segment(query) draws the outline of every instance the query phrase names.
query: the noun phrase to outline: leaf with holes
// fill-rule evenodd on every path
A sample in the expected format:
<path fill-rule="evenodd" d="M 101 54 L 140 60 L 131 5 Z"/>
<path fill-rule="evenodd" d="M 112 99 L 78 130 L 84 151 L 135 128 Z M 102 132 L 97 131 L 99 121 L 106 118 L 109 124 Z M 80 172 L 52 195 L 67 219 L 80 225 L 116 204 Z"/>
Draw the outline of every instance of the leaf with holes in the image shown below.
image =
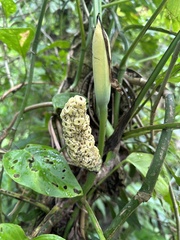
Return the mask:
<path fill-rule="evenodd" d="M 26 146 L 26 148 L 22 150 L 14 150 L 6 153 L 3 158 L 3 164 L 6 171 L 9 176 L 16 182 L 32 189 L 37 192 L 48 196 L 64 198 L 70 198 L 82 195 L 82 190 L 76 179 L 72 173 L 66 161 L 62 155 L 60 155 L 58 151 L 50 147 L 41 145 L 31 144 Z"/>

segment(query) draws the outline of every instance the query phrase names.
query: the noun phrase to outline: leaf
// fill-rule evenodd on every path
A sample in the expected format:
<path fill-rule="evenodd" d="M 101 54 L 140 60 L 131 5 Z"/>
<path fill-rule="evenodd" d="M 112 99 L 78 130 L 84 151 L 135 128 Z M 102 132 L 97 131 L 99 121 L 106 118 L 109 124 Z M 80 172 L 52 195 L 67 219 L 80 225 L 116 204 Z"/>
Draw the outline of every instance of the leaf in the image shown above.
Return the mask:
<path fill-rule="evenodd" d="M 0 40 L 6 44 L 9 48 L 14 50 L 17 52 L 24 58 L 29 50 L 31 42 L 34 36 L 34 33 L 32 29 L 30 28 L 2 28 L 4 29 L 0 29 Z"/>
<path fill-rule="evenodd" d="M 53 97 L 52 102 L 55 109 L 59 109 L 57 108 L 63 109 L 65 105 L 71 97 L 73 97 L 77 94 L 79 93 L 71 92 L 72 93 L 68 92 L 67 93 L 63 93 L 57 94 Z"/>
<path fill-rule="evenodd" d="M 151 163 L 153 156 L 153 155 L 145 153 L 132 153 L 126 158 L 125 162 L 127 162 L 135 166 L 138 171 L 140 171 L 143 176 L 145 176 Z M 168 184 L 165 180 L 165 177 L 164 179 L 160 173 L 160 176 L 159 176 L 155 186 L 155 189 L 157 193 L 163 195 L 161 196 L 165 196 L 169 194 L 169 189 Z"/>
<path fill-rule="evenodd" d="M 59 236 L 52 234 L 46 234 L 33 238 L 33 240 L 65 240 L 65 239 Z"/>
<path fill-rule="evenodd" d="M 171 21 L 172 26 L 175 31 L 179 31 L 180 27 L 180 1 L 178 0 L 168 0 L 166 6 L 167 14 L 166 19 L 170 19 Z"/>
<path fill-rule="evenodd" d="M 12 1 L 14 0 L 0 0 L 1 4 L 2 2 L 2 7 L 6 16 L 7 19 L 11 14 L 12 14 L 16 12 L 16 4 Z"/>
<path fill-rule="evenodd" d="M 0 239 L 3 240 L 16 240 L 14 239 L 21 240 L 27 240 L 30 238 L 27 238 L 24 232 L 21 227 L 15 224 L 7 223 L 1 223 L 0 226 Z"/>
<path fill-rule="evenodd" d="M 53 43 L 48 46 L 47 46 L 39 51 L 38 53 L 41 53 L 45 51 L 53 48 L 58 47 L 62 50 L 63 49 L 64 50 L 66 50 L 64 49 L 69 50 L 70 46 L 70 42 L 61 40 L 60 40 L 53 42 Z"/>
<path fill-rule="evenodd" d="M 6 171 L 9 176 L 16 182 L 32 189 L 37 192 L 48 196 L 64 198 L 70 198 L 78 196 L 82 194 L 82 190 L 76 179 L 72 173 L 66 161 L 62 155 L 60 155 L 58 151 L 50 147 L 36 144 L 31 144 L 26 146 L 26 148 L 22 150 L 14 150 L 6 153 L 3 158 L 3 164 Z"/>

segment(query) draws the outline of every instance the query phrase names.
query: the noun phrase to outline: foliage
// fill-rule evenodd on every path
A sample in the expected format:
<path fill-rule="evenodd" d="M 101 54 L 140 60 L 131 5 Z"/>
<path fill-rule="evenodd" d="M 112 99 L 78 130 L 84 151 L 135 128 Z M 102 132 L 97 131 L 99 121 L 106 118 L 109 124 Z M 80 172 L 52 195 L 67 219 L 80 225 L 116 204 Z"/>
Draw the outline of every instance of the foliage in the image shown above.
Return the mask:
<path fill-rule="evenodd" d="M 0 239 L 72 239 L 86 238 L 94 239 L 180 239 L 179 206 L 178 190 L 180 182 L 178 166 L 180 158 L 179 141 L 179 91 L 180 13 L 179 0 L 128 1 L 124 0 L 116 1 L 60 1 L 24 1 L 0 0 L 2 11 L 0 34 L 1 47 L 0 60 L 0 144 L 1 164 Z M 92 131 L 104 163 L 101 171 L 96 173 L 68 165 L 69 158 L 62 133 L 60 113 L 68 99 L 76 95 L 81 95 L 86 97 Z M 121 93 L 111 88 L 111 98 L 109 104 L 105 106 L 105 114 L 97 107 L 92 78 L 92 48 L 93 30 L 98 12 L 110 40 L 112 55 L 112 80 L 117 79 L 121 88 Z M 99 74 L 96 68 L 96 77 L 98 81 Z M 96 57 L 97 62 L 101 59 Z"/>

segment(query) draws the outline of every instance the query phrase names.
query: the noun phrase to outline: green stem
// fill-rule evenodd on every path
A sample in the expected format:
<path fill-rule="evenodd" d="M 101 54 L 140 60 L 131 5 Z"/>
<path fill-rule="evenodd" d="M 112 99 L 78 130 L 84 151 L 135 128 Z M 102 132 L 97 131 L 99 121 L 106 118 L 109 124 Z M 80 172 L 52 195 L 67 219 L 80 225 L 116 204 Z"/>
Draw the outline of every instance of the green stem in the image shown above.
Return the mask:
<path fill-rule="evenodd" d="M 74 223 L 78 216 L 80 210 L 79 207 L 76 207 L 73 211 L 73 212 L 66 226 L 64 233 L 63 238 L 67 239 L 69 233 Z"/>
<path fill-rule="evenodd" d="M 153 106 L 151 110 L 150 123 L 150 125 L 152 125 L 155 117 L 155 115 L 158 105 L 163 93 L 169 78 L 175 64 L 178 58 L 178 57 L 180 50 L 180 41 L 179 41 L 176 46 L 173 54 L 172 57 L 170 64 L 166 72 L 166 74 L 162 83 L 158 91 L 158 93 L 154 102 Z"/>
<path fill-rule="evenodd" d="M 80 4 L 80 0 L 76 0 L 77 11 L 78 13 L 79 21 L 80 25 L 81 39 L 81 50 L 79 62 L 77 71 L 74 82 L 73 83 L 70 87 L 69 90 L 73 90 L 78 84 L 81 77 L 82 70 L 83 66 L 84 59 L 86 48 L 85 33 L 83 21 L 81 10 Z"/>
<path fill-rule="evenodd" d="M 176 46 L 180 40 L 180 31 L 179 31 L 174 39 L 165 53 L 159 62 L 151 75 L 148 80 L 144 87 L 141 91 L 136 100 L 134 106 L 134 110 L 133 112 L 137 109 L 141 102 L 143 98 L 149 90 L 152 85 L 155 81 L 160 72 L 171 55 L 176 47 Z"/>
<path fill-rule="evenodd" d="M 176 36 L 177 33 L 175 32 L 169 31 L 165 29 L 158 27 L 149 27 L 149 29 L 147 30 L 155 31 L 163 33 L 170 35 L 172 35 Z M 141 29 L 145 26 L 139 25 L 130 25 L 126 27 L 122 30 L 125 32 L 131 29 L 134 29 L 132 30 L 137 29 Z"/>
<path fill-rule="evenodd" d="M 142 202 L 148 201 L 153 191 L 159 175 L 164 162 L 165 157 L 168 149 L 169 144 L 171 139 L 172 129 L 163 129 L 161 135 L 158 145 L 151 164 L 144 180 L 141 188 L 132 200 L 127 204 L 125 206 L 116 217 L 111 224 L 107 229 L 105 232 L 105 237 L 108 239 L 113 239 L 116 233 L 128 218 Z M 166 95 L 165 101 L 165 117 L 164 122 L 168 123 L 172 123 L 174 120 L 174 100 L 173 95 L 170 93 Z"/>
<path fill-rule="evenodd" d="M 177 240 L 180 240 L 180 215 L 178 203 L 175 196 L 173 189 L 171 185 L 171 183 L 169 183 L 169 189 L 171 198 L 173 205 L 175 216 L 177 228 Z"/>
<path fill-rule="evenodd" d="M 83 190 L 84 196 L 87 194 L 92 187 L 94 183 L 95 177 L 96 179 L 96 174 L 93 172 L 88 172 L 87 177 L 87 179 L 85 183 L 82 188 Z"/>
<path fill-rule="evenodd" d="M 119 1 L 115 1 L 102 5 L 102 8 L 106 8 L 114 6 L 124 2 L 130 1 L 128 0 L 117 0 Z"/>
<path fill-rule="evenodd" d="M 102 230 L 96 217 L 94 214 L 93 210 L 92 209 L 87 201 L 88 200 L 82 199 L 82 203 L 83 203 L 87 211 L 87 212 L 91 219 L 92 223 L 94 227 L 95 228 L 100 240 L 106 240 L 106 238 L 105 238 Z"/>
<path fill-rule="evenodd" d="M 4 221 L 4 219 L 2 207 L 2 202 L 3 198 L 2 200 L 2 195 L 0 195 L 0 223 L 3 223 Z M 0 173 L 0 189 L 2 186 L 2 182 L 4 170 L 3 166 L 2 169 Z"/>
<path fill-rule="evenodd" d="M 120 64 L 120 67 L 118 75 L 118 80 L 120 84 L 120 86 L 124 75 L 124 73 L 126 69 L 126 63 L 130 55 L 134 50 L 137 45 L 144 35 L 156 18 L 161 11 L 167 1 L 168 0 L 163 0 L 162 2 L 154 13 L 146 24 L 142 29 L 141 31 L 126 53 L 123 58 Z M 114 114 L 114 118 L 115 126 L 117 125 L 119 117 L 120 99 L 120 94 L 117 92 L 116 91 L 115 98 Z"/>
<path fill-rule="evenodd" d="M 137 98 L 128 112 L 124 114 L 118 123 L 118 125 L 115 130 L 111 137 L 107 140 L 105 148 L 105 153 L 114 148 L 119 142 L 126 126 L 129 121 L 132 117 L 134 113 L 134 115 L 138 113 L 141 108 L 141 106 L 140 104 L 146 94 L 152 86 L 152 85 L 155 81 L 158 75 L 173 52 L 177 44 L 180 39 L 180 31 L 179 31 L 176 36 L 173 40 L 169 47 L 159 62 L 154 70 L 146 83 L 139 94 Z"/>
<path fill-rule="evenodd" d="M 102 9 L 101 0 L 93 0 L 93 22 L 94 26 L 96 26 L 97 16 L 99 13 L 100 15 L 100 19 L 102 19 Z"/>
<path fill-rule="evenodd" d="M 59 222 L 60 220 L 60 218 L 62 214 L 62 206 L 61 208 L 58 204 L 54 206 L 44 218 L 42 222 L 36 227 L 31 235 L 31 238 L 33 238 L 37 236 L 37 235 L 41 235 L 46 232 L 48 232 L 52 229 L 52 225 L 53 226 Z"/>
<path fill-rule="evenodd" d="M 138 137 L 138 136 L 147 134 L 148 133 L 153 130 L 155 130 L 159 131 L 163 129 L 180 129 L 180 123 L 176 122 L 178 123 L 167 123 L 154 125 L 150 125 L 145 127 L 141 127 L 130 131 L 125 132 L 123 136 L 123 138 L 124 140 L 130 138 Z"/>
<path fill-rule="evenodd" d="M 0 189 L 0 194 L 1 194 L 11 197 L 15 198 L 22 201 L 26 202 L 35 206 L 39 208 L 46 213 L 47 213 L 51 210 L 48 207 L 41 203 L 36 201 L 36 200 L 30 198 L 26 196 L 22 196 L 21 194 L 16 193 L 2 189 Z"/>
<path fill-rule="evenodd" d="M 101 106 L 99 109 L 99 124 L 100 122 L 99 131 L 98 146 L 98 148 L 101 156 L 102 158 L 104 150 L 105 138 L 106 133 L 107 117 L 107 106 Z"/>
<path fill-rule="evenodd" d="M 29 96 L 31 96 L 31 94 L 30 94 L 33 77 L 34 72 L 34 68 L 36 56 L 38 44 L 39 36 L 40 36 L 42 23 L 46 8 L 48 0 L 44 0 L 41 10 L 35 35 L 34 42 L 33 40 L 31 55 L 30 68 L 28 80 L 28 82 L 23 100 L 19 114 L 17 118 L 17 120 L 12 128 L 14 132 L 13 137 L 14 138 L 16 131 L 21 121 L 25 107 L 27 103 Z"/>

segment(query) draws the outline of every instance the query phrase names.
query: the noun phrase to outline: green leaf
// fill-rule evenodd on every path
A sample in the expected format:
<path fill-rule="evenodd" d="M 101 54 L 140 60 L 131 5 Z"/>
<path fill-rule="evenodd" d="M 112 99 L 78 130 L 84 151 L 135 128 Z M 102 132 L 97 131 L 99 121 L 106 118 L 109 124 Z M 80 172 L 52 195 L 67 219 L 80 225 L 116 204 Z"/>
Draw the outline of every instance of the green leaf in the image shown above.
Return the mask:
<path fill-rule="evenodd" d="M 27 145 L 25 149 L 21 150 L 14 150 L 6 153 L 3 158 L 3 164 L 6 171 L 9 176 L 16 182 L 32 189 L 37 192 L 48 196 L 64 198 L 70 198 L 75 197 L 82 194 L 82 190 L 76 179 L 72 173 L 66 161 L 62 155 L 60 155 L 58 151 L 50 147 L 41 145 L 31 144 L 32 145 Z"/>
<path fill-rule="evenodd" d="M 3 240 L 16 240 L 14 239 L 21 240 L 27 240 L 30 238 L 27 238 L 24 232 L 20 226 L 14 224 L 8 223 L 1 223 L 0 226 L 0 239 Z"/>
<path fill-rule="evenodd" d="M 132 153 L 126 158 L 125 162 L 127 162 L 135 166 L 138 171 L 141 172 L 142 175 L 145 176 L 151 163 L 153 156 L 153 155 L 145 153 Z M 161 176 L 159 176 L 155 186 L 155 191 L 159 194 L 163 196 L 165 196 L 169 194 L 169 189 L 167 180 L 166 181 L 164 177 L 162 177 L 162 174 L 159 175 Z M 167 178 L 167 176 L 165 177 Z"/>
<path fill-rule="evenodd" d="M 4 29 L 0 29 L 0 40 L 6 44 L 9 48 L 14 50 L 16 51 L 24 58 L 29 50 L 31 42 L 34 36 L 34 31 L 30 28 L 2 28 Z"/>
<path fill-rule="evenodd" d="M 38 53 L 41 53 L 47 50 L 57 47 L 61 49 L 62 50 L 66 50 L 64 49 L 69 50 L 70 46 L 70 42 L 61 40 L 60 40 L 53 42 L 53 43 L 46 47 L 40 50 Z"/>
<path fill-rule="evenodd" d="M 7 19 L 9 16 L 15 12 L 16 12 L 16 4 L 12 1 L 14 0 L 0 0 L 1 4 L 2 2 L 2 7 L 6 16 Z"/>
<path fill-rule="evenodd" d="M 167 15 L 166 18 L 171 20 L 172 26 L 175 31 L 179 31 L 180 27 L 180 1 L 178 0 L 168 0 L 166 6 L 167 11 Z"/>
<path fill-rule="evenodd" d="M 52 234 L 46 234 L 33 238 L 33 240 L 65 240 L 65 239 L 56 235 Z"/>
<path fill-rule="evenodd" d="M 59 109 L 57 108 L 63 109 L 64 107 L 64 106 L 69 99 L 69 98 L 73 97 L 78 94 L 79 96 L 79 93 L 71 92 L 72 93 L 68 92 L 67 93 L 63 93 L 57 94 L 53 97 L 52 102 L 55 109 Z"/>

